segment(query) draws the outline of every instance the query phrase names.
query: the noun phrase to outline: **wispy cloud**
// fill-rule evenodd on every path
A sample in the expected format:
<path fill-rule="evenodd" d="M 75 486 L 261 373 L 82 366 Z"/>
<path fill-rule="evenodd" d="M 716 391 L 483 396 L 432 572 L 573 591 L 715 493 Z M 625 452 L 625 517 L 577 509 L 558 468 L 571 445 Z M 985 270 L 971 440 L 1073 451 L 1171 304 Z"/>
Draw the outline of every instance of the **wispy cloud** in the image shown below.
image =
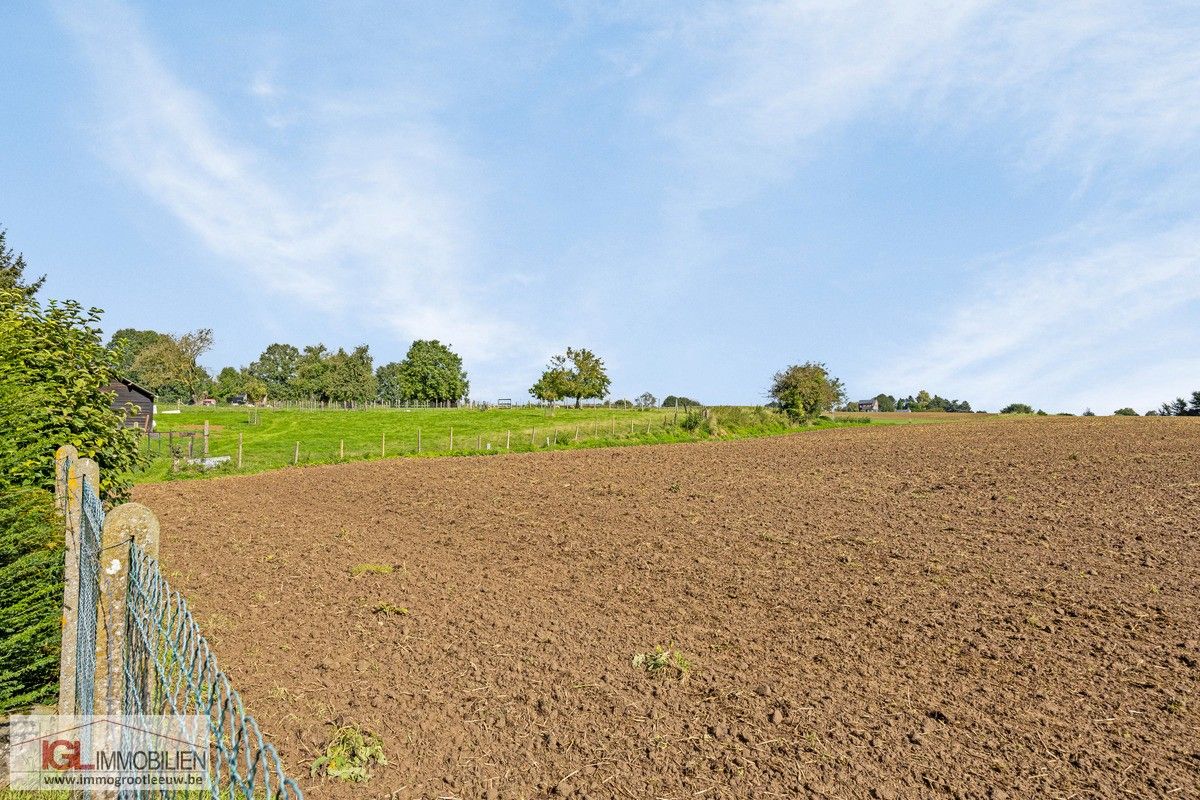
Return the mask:
<path fill-rule="evenodd" d="M 931 332 L 927 341 L 907 344 L 908 357 L 877 366 L 872 377 L 886 387 L 950 387 L 990 405 L 1016 395 L 1104 401 L 1169 393 L 1188 379 L 1157 369 L 1153 387 L 1130 382 L 1154 341 L 1180 333 L 1200 338 L 1198 317 L 1167 318 L 1200 302 L 1200 112 L 1200 16 L 1181 3 L 1152 7 L 1104 0 L 1055 4 L 990 2 L 894 3 L 816 1 L 708 5 L 703 13 L 682 12 L 656 26 L 627 56 L 635 64 L 622 66 L 643 85 L 642 110 L 656 124 L 678 163 L 677 229 L 702 236 L 704 214 L 740 203 L 790 181 L 803 163 L 820 155 L 830 136 L 898 124 L 945 141 L 983 139 L 1016 177 L 1072 181 L 1089 201 L 1075 226 L 1049 241 L 1031 243 L 1019 257 L 1000 256 L 963 266 L 978 278 L 977 288 L 942 310 L 948 322 Z"/>
<path fill-rule="evenodd" d="M 483 309 L 470 293 L 471 243 L 468 206 L 461 201 L 464 160 L 427 120 L 403 120 L 384 127 L 377 118 L 369 136 L 347 126 L 313 145 L 315 167 L 296 175 L 296 162 L 274 164 L 268 152 L 237 141 L 212 102 L 173 74 L 156 52 L 138 17 L 123 4 L 103 1 L 62 7 L 60 16 L 78 42 L 92 71 L 103 109 L 97 146 L 114 167 L 177 217 L 212 252 L 258 277 L 269 291 L 329 314 L 352 314 L 404 337 L 451 340 L 467 357 L 485 358 L 495 354 L 494 342 L 521 343 L 523 332 Z M 275 83 L 263 73 L 251 85 L 251 92 L 263 98 L 277 95 Z"/>

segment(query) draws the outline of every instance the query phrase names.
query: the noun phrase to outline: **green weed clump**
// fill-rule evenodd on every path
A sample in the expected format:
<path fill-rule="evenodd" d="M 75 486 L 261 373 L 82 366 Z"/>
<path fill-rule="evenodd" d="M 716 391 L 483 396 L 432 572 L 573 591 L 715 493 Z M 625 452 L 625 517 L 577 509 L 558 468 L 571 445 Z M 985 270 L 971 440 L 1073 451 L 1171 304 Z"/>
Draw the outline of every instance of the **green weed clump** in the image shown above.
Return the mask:
<path fill-rule="evenodd" d="M 632 659 L 632 666 L 637 669 L 642 669 L 651 675 L 666 674 L 673 674 L 681 680 L 687 677 L 693 666 L 684 654 L 680 651 L 656 645 L 653 651 L 649 652 L 636 654 Z"/>
<path fill-rule="evenodd" d="M 323 774 L 327 777 L 358 783 L 369 781 L 371 775 L 371 767 L 375 765 L 382 766 L 387 764 L 380 738 L 352 726 L 343 726 L 335 732 L 324 754 L 316 759 L 311 766 L 312 778 Z"/>

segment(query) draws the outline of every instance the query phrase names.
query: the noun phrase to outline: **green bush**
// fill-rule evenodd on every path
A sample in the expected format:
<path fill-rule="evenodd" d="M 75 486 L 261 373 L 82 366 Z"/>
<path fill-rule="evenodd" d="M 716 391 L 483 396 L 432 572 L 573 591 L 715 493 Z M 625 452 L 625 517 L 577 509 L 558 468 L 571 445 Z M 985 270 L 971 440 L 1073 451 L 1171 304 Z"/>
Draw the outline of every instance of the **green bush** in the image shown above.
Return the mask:
<path fill-rule="evenodd" d="M 115 377 L 114 356 L 100 343 L 99 311 L 71 302 L 41 306 L 30 294 L 18 289 L 0 289 L 0 712 L 55 700 L 62 594 L 62 526 L 55 521 L 52 495 L 55 451 L 61 444 L 73 444 L 82 456 L 94 459 L 101 468 L 101 495 L 110 502 L 128 494 L 130 472 L 143 464 L 136 430 L 123 428 L 123 414 L 110 408 L 112 395 L 105 390 Z"/>
<path fill-rule="evenodd" d="M 56 701 L 60 642 L 60 620 L 62 601 L 63 552 L 60 520 L 55 516 L 52 494 L 40 489 L 19 489 L 0 493 L 0 612 L 0 714 L 38 704 L 52 704 Z"/>
<path fill-rule="evenodd" d="M 1000 414 L 1031 414 L 1035 412 L 1030 405 L 1022 403 L 1012 403 L 1000 410 Z"/>

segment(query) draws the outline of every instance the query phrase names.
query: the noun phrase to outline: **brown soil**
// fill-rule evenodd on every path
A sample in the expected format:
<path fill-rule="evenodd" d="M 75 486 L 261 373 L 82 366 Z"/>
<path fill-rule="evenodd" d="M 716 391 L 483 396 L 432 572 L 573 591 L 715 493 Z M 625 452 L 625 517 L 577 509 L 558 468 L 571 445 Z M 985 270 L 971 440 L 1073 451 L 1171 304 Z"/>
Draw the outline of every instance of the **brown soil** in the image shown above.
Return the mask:
<path fill-rule="evenodd" d="M 217 654 L 309 797 L 921 797 L 1196 797 L 1200 777 L 1200 420 L 1116 419 L 975 421 L 960 425 L 849 429 L 749 441 L 473 458 L 406 460 L 280 471 L 251 477 L 143 486 L 135 494 L 161 517 L 167 577 L 186 594 Z M 336 723 L 355 723 L 381 735 L 390 764 L 356 787 L 306 776 Z M 631 658 L 657 645 L 679 649 L 693 665 L 686 679 L 633 667 Z M 393 565 L 393 573 L 350 576 L 363 563 Z M 406 608 L 407 615 L 374 613 L 382 602 Z"/>

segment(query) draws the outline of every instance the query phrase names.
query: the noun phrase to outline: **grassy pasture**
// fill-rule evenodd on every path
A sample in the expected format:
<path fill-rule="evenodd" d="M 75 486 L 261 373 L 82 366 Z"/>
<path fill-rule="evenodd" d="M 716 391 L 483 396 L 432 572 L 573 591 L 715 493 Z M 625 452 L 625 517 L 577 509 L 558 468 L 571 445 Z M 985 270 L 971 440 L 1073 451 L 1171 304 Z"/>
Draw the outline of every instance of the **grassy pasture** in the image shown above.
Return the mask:
<path fill-rule="evenodd" d="M 807 426 L 791 425 L 778 414 L 758 408 L 720 407 L 709 409 L 714 423 L 709 430 L 685 430 L 685 410 L 663 409 L 546 409 L 521 407 L 509 409 L 428 409 L 310 410 L 228 407 L 182 407 L 176 415 L 168 406 L 156 416 L 156 427 L 163 439 L 143 440 L 154 457 L 151 467 L 133 478 L 140 483 L 203 475 L 244 474 L 298 464 L 318 464 L 386 457 L 486 454 L 570 447 L 591 447 L 773 435 L 800 430 L 862 424 L 862 419 L 817 422 Z M 229 465 L 205 472 L 185 466 L 173 476 L 168 435 L 173 432 L 175 448 L 186 459 L 190 441 L 179 434 L 194 433 L 190 440 L 192 457 L 202 457 L 204 421 L 209 422 L 209 456 L 231 456 Z M 236 468 L 239 433 L 242 440 L 242 468 Z"/>

